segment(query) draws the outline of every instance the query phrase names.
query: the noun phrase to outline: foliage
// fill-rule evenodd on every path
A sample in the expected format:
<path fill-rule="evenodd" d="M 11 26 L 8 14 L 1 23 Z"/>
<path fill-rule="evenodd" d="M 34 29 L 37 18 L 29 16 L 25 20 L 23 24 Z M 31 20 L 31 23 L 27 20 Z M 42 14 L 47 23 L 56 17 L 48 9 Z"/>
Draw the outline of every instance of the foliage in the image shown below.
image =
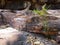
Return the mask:
<path fill-rule="evenodd" d="M 48 14 L 47 11 L 46 5 L 45 3 L 42 7 L 42 10 L 36 10 L 38 9 L 34 10 L 33 11 L 33 12 L 40 15 L 41 16 L 47 14 Z"/>
<path fill-rule="evenodd" d="M 47 11 L 50 6 L 47 8 L 46 9 L 46 5 L 45 3 L 42 7 L 42 10 L 33 10 L 33 12 L 41 16 L 43 16 L 44 20 L 43 23 L 44 27 L 43 25 L 43 31 L 45 32 L 49 32 L 48 23 L 48 22 L 46 18 L 46 14 L 48 14 L 48 12 Z M 46 36 L 49 38 L 50 38 L 50 36 Z M 49 34 L 48 33 L 48 35 L 49 35 Z"/>

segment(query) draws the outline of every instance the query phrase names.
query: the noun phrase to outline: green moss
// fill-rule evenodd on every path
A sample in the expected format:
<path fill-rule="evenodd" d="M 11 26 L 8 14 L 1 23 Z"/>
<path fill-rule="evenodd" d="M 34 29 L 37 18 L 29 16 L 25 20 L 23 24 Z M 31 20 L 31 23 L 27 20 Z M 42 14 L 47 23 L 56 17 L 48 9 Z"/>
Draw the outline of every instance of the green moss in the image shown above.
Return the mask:
<path fill-rule="evenodd" d="M 46 5 L 45 3 L 42 7 L 42 10 L 36 10 L 38 9 L 34 10 L 33 11 L 33 12 L 40 15 L 41 16 L 46 15 L 44 14 L 48 14 L 47 11 Z"/>

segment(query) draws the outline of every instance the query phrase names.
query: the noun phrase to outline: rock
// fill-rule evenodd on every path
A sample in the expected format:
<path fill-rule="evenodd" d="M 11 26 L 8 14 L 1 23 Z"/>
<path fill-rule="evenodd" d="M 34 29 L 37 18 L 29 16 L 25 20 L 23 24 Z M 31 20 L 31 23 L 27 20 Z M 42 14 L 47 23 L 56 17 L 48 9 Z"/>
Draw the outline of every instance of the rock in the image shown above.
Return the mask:
<path fill-rule="evenodd" d="M 48 13 L 52 15 L 58 16 L 59 16 L 60 12 L 60 10 L 47 10 Z M 57 14 L 58 15 L 56 15 L 56 14 Z"/>
<path fill-rule="evenodd" d="M 56 43 L 56 41 L 55 40 L 51 40 L 51 42 Z"/>
<path fill-rule="evenodd" d="M 7 23 L 8 22 L 9 23 L 11 19 L 13 19 L 15 14 L 16 17 L 16 14 L 8 11 L 9 12 L 2 12 L 3 16 Z"/>
<path fill-rule="evenodd" d="M 59 30 L 57 37 L 56 36 L 56 41 L 59 45 L 60 43 L 60 32 Z"/>
<path fill-rule="evenodd" d="M 15 20 L 13 20 L 13 23 L 12 23 L 13 27 L 16 27 L 19 28 L 20 27 L 20 29 L 25 30 L 27 29 L 27 32 L 28 30 L 33 30 L 33 31 L 36 32 L 36 31 L 34 31 L 34 30 L 38 30 L 38 33 L 42 29 L 42 25 L 38 24 L 39 23 L 38 17 L 34 17 L 34 16 L 24 16 L 23 14 L 22 16 L 17 16 L 16 18 L 14 18 Z M 37 24 L 35 25 L 35 23 Z M 22 25 L 22 28 L 21 28 Z M 36 18 L 36 20 L 35 19 Z M 16 20 L 17 19 L 17 20 Z M 37 21 L 38 21 L 38 22 Z M 22 22 L 22 23 L 21 23 Z M 15 25 L 15 26 L 14 26 Z M 18 25 L 18 26 L 17 25 Z M 41 26 L 41 27 L 40 27 Z"/>
<path fill-rule="evenodd" d="M 38 36 L 36 33 L 36 36 L 33 32 L 32 34 L 30 33 L 29 32 L 30 36 L 29 34 L 27 38 L 28 42 L 26 43 L 31 43 L 31 45 L 52 45 L 52 43 L 53 42 L 49 42 L 49 40 L 46 40 L 48 39 L 41 37 L 43 36 Z M 53 43 L 53 45 L 55 45 L 56 43 L 55 44 Z M 39 33 L 39 35 L 40 35 L 40 34 Z"/>
<path fill-rule="evenodd" d="M 57 36 L 56 39 L 57 43 L 60 44 L 60 36 Z"/>
<path fill-rule="evenodd" d="M 0 28 L 4 29 L 5 28 L 7 27 L 5 25 L 1 25 Z"/>
<path fill-rule="evenodd" d="M 0 45 L 31 45 L 32 44 L 32 42 L 34 43 L 35 42 L 39 41 L 39 42 L 42 42 L 40 43 L 41 45 L 44 44 L 45 45 L 46 44 L 46 45 L 56 45 L 50 41 L 49 41 L 41 36 L 39 37 L 37 34 L 35 35 L 34 33 L 22 32 L 22 31 L 19 31 L 13 28 L 9 27 L 4 29 L 0 29 Z M 27 40 L 30 40 L 27 42 Z M 47 43 L 45 43 L 46 41 Z M 31 42 L 31 41 L 33 41 Z M 36 35 L 37 35 L 37 36 Z M 29 42 L 29 43 L 28 42 Z M 31 43 L 30 42 L 31 42 Z"/>
<path fill-rule="evenodd" d="M 27 21 L 26 25 L 26 29 L 24 28 L 25 31 L 27 28 L 27 31 L 32 32 L 40 33 L 40 32 L 42 29 L 42 24 L 41 24 L 38 16 L 31 16 L 31 18 Z M 30 21 L 29 22 L 29 20 L 30 20 Z"/>
<path fill-rule="evenodd" d="M 37 41 L 33 43 L 35 44 L 33 45 L 45 45 L 41 42 Z"/>
<path fill-rule="evenodd" d="M 3 15 L 6 20 L 10 25 L 11 26 L 16 29 L 24 31 L 32 32 L 37 33 L 42 33 L 46 35 L 52 34 L 50 35 L 56 35 L 59 29 L 60 29 L 59 25 L 60 27 L 60 22 L 59 24 L 60 20 L 59 15 L 56 16 L 56 15 L 49 14 L 45 16 L 40 16 L 36 14 L 35 16 L 35 14 L 31 14 L 29 13 L 25 15 L 21 14 L 20 15 L 16 15 L 16 13 L 8 12 L 3 12 Z M 46 23 L 45 19 L 47 19 L 47 25 L 49 29 L 49 31 L 48 32 L 44 31 L 45 29 L 44 28 L 45 24 L 44 26 L 44 20 Z M 30 14 L 30 15 L 29 16 L 29 14 Z M 44 19 L 44 17 L 45 17 L 45 18 Z"/>
<path fill-rule="evenodd" d="M 26 16 L 18 16 L 13 19 L 11 24 L 12 26 L 13 27 L 17 29 L 22 30 L 26 25 L 26 21 L 27 23 L 28 17 Z"/>
<path fill-rule="evenodd" d="M 18 45 L 19 39 L 21 41 L 23 41 L 25 38 L 22 33 L 23 32 L 20 32 L 17 30 L 10 27 L 9 27 L 5 29 L 0 29 L 0 45 Z M 21 39 L 22 39 L 23 40 L 21 40 Z"/>

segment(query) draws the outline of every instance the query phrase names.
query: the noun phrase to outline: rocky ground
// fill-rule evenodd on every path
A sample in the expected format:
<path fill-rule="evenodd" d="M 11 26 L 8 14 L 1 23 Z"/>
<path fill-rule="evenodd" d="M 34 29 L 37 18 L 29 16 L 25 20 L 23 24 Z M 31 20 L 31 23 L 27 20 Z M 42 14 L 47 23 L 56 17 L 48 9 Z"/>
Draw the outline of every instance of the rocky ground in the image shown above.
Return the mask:
<path fill-rule="evenodd" d="M 32 33 L 19 31 L 15 29 L 11 28 L 13 27 L 7 27 L 9 28 L 0 29 L 0 45 L 57 45 L 55 41 L 48 40 L 47 38 L 43 38 L 45 37 L 39 34 Z M 1 27 L 0 26 L 0 28 L 1 28 Z M 2 33 L 3 33 L 3 34 L 2 35 Z M 19 37 L 19 38 L 18 39 L 18 37 Z M 8 43 L 8 41 L 9 41 L 9 42 Z M 15 42 L 15 43 L 14 44 L 14 42 Z"/>
<path fill-rule="evenodd" d="M 42 25 L 42 22 L 40 22 L 44 20 L 44 18 L 43 17 L 37 16 L 30 11 L 30 12 L 28 11 L 28 13 L 26 13 L 25 15 L 24 14 L 16 14 L 16 13 L 12 13 L 12 12 L 4 12 L 2 13 L 4 17 L 4 19 L 7 19 L 5 21 L 8 22 L 9 24 L 4 24 L 2 23 L 2 21 L 0 22 L 1 24 L 0 24 L 0 34 L 2 35 L 0 36 L 0 45 L 59 45 L 57 44 L 58 41 L 60 41 L 59 39 L 60 39 L 60 37 L 57 38 L 57 42 L 54 40 L 53 39 L 49 39 L 44 36 L 40 32 L 42 32 L 42 27 L 43 25 Z M 52 35 L 53 34 L 54 35 L 55 34 L 56 35 L 57 33 L 54 33 L 60 30 L 60 27 L 59 27 L 60 26 L 60 23 L 59 22 L 60 22 L 60 17 L 59 17 L 60 15 L 59 15 L 60 14 L 59 11 L 56 11 L 56 10 L 48 10 L 48 13 L 50 13 L 49 16 L 46 17 L 49 21 L 48 23 L 49 25 L 48 25 L 49 27 L 48 28 L 51 28 L 49 30 L 55 31 L 55 32 L 50 32 L 50 33 L 47 32 L 47 34 L 51 34 Z M 28 26 L 26 27 L 26 25 Z M 46 34 L 46 33 L 43 33 Z M 25 25 L 25 24 L 27 24 Z M 10 27 L 10 26 L 12 26 Z M 14 27 L 12 28 L 12 27 Z M 10 30 L 12 30 L 10 31 Z M 43 32 L 45 32 L 43 31 Z M 2 24 L 3 24 L 3 25 Z M 60 34 L 60 33 L 59 33 Z M 7 36 L 6 36 L 7 35 Z"/>

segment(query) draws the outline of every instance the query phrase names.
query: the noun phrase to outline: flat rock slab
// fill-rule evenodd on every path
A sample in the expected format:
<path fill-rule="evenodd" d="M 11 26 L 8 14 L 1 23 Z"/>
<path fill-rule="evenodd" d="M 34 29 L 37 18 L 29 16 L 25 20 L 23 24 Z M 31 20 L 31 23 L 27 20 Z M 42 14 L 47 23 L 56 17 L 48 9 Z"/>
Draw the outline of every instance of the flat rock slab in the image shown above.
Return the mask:
<path fill-rule="evenodd" d="M 44 45 L 55 45 L 57 44 L 53 43 L 47 39 L 44 38 L 44 37 L 36 35 L 36 34 L 26 32 L 22 32 L 17 30 L 10 27 L 9 27 L 5 29 L 0 29 L 0 45 L 30 45 L 34 44 L 34 45 L 38 44 L 41 45 L 39 44 Z"/>

